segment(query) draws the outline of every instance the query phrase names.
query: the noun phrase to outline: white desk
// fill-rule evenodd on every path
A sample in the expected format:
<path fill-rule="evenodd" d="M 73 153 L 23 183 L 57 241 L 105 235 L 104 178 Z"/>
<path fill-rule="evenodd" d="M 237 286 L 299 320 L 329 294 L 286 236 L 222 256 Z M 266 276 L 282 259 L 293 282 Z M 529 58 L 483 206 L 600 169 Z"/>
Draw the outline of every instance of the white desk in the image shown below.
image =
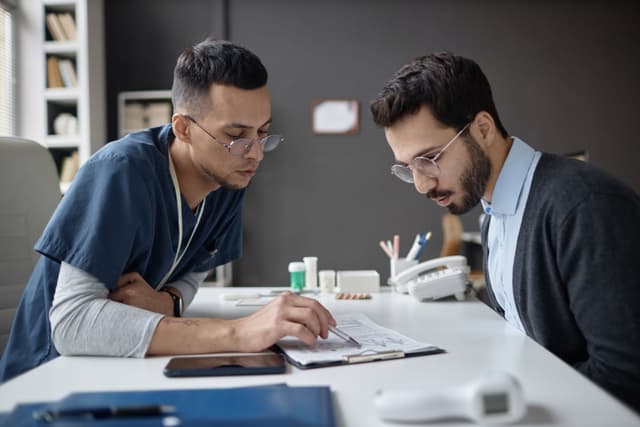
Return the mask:
<path fill-rule="evenodd" d="M 0 386 L 0 411 L 8 411 L 16 403 L 59 399 L 71 392 L 79 391 L 130 390 L 226 387 L 283 382 L 293 385 L 329 385 L 333 391 L 337 426 L 367 426 L 386 425 L 375 416 L 372 401 L 375 390 L 384 387 L 420 386 L 437 387 L 465 382 L 486 370 L 499 369 L 513 373 L 522 383 L 528 404 L 527 417 L 517 425 L 606 426 L 640 426 L 640 419 L 634 413 L 544 349 L 511 327 L 496 314 L 479 302 L 441 302 L 419 303 L 410 296 L 384 292 L 373 296 L 373 300 L 357 301 L 336 300 L 331 296 L 319 296 L 320 300 L 334 313 L 359 311 L 364 313 L 380 325 L 389 327 L 417 340 L 439 346 L 447 350 L 444 354 L 347 366 L 302 370 L 291 367 L 287 374 L 262 376 L 190 378 L 165 378 L 161 371 L 169 358 L 128 359 L 93 357 L 60 357 Z M 257 307 L 236 307 L 234 302 L 222 301 L 220 295 L 225 292 L 256 292 L 255 288 L 201 289 L 186 315 L 234 318 L 253 312 Z M 457 425 L 448 421 L 447 426 Z M 460 421 L 460 425 L 471 425 Z"/>

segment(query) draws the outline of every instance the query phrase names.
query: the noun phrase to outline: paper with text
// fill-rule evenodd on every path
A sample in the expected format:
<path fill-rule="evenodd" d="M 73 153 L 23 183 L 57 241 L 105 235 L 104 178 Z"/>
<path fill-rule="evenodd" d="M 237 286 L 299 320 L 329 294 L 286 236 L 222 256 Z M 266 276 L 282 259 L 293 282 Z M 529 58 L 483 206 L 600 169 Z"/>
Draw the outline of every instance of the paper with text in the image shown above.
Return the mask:
<path fill-rule="evenodd" d="M 353 313 L 351 314 L 343 314 L 335 316 L 337 327 L 360 343 L 361 347 L 344 341 L 339 337 L 331 333 L 326 340 L 319 338 L 315 348 L 309 346 L 295 337 L 286 337 L 280 340 L 277 344 L 286 354 L 289 358 L 303 365 L 318 363 L 327 363 L 346 360 L 350 356 L 368 355 L 400 351 L 406 354 L 439 350 L 434 346 L 416 341 L 397 332 L 380 326 L 361 313 Z"/>

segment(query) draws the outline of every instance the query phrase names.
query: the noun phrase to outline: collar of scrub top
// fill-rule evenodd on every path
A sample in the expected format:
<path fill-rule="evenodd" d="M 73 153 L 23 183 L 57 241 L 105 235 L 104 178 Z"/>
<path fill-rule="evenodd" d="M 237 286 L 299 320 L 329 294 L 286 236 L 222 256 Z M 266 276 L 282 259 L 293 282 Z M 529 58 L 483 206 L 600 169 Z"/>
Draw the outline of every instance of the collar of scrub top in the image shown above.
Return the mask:
<path fill-rule="evenodd" d="M 178 218 L 178 242 L 175 256 L 171 267 L 156 287 L 155 289 L 158 290 L 163 287 L 185 254 L 195 234 L 203 214 L 206 198 L 203 199 L 198 209 L 199 211 L 196 222 L 190 237 L 182 252 L 180 254 L 183 235 L 182 211 L 181 194 L 178 180 L 170 153 L 168 151 L 169 168 L 175 192 Z"/>

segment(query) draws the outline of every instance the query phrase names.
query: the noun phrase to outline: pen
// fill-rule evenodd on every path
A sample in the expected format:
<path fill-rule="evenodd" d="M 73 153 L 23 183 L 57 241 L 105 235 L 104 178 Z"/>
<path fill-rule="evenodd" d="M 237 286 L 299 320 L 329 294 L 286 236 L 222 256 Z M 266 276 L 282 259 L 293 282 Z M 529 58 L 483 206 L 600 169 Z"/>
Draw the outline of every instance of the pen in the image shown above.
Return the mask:
<path fill-rule="evenodd" d="M 420 247 L 421 235 L 422 234 L 416 234 L 416 236 L 414 242 L 406 256 L 406 260 L 411 260 L 415 259 Z"/>
<path fill-rule="evenodd" d="M 399 255 L 399 252 L 400 236 L 397 234 L 393 236 L 393 251 L 394 259 L 398 259 Z"/>
<path fill-rule="evenodd" d="M 420 246 L 418 251 L 415 257 L 415 259 L 419 259 L 424 248 L 429 240 L 431 236 L 431 232 L 428 232 L 420 242 Z"/>
<path fill-rule="evenodd" d="M 393 246 L 391 242 L 391 240 L 387 240 L 386 244 L 388 249 L 392 254 L 393 257 Z"/>
<path fill-rule="evenodd" d="M 382 249 L 389 258 L 393 258 L 393 254 L 386 245 L 384 241 L 380 241 L 379 244 Z"/>
<path fill-rule="evenodd" d="M 342 339 L 346 341 L 356 345 L 361 348 L 361 344 L 352 337 L 337 328 L 338 327 L 329 326 L 329 330 L 336 335 Z"/>
<path fill-rule="evenodd" d="M 112 406 L 98 407 L 76 408 L 53 410 L 38 411 L 34 412 L 33 417 L 38 420 L 43 420 L 49 422 L 59 419 L 70 418 L 93 419 L 99 419 L 125 417 L 151 417 L 168 415 L 175 412 L 175 407 L 170 405 L 159 405 L 151 404 L 149 405 L 125 406 Z"/>

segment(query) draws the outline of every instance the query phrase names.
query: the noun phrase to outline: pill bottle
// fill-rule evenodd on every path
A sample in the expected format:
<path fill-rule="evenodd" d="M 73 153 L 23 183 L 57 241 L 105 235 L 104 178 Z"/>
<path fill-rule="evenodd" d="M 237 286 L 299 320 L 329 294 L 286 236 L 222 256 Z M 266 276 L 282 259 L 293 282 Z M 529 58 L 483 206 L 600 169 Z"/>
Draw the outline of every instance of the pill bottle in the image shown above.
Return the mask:
<path fill-rule="evenodd" d="M 288 268 L 290 276 L 290 286 L 291 290 L 295 292 L 299 292 L 303 290 L 305 286 L 305 264 L 302 262 L 290 262 Z"/>
<path fill-rule="evenodd" d="M 304 257 L 303 260 L 305 267 L 305 290 L 315 290 L 318 288 L 317 275 L 317 267 L 318 257 Z"/>
<path fill-rule="evenodd" d="M 335 270 L 322 270 L 318 273 L 319 277 L 319 284 L 320 292 L 324 294 L 327 293 L 333 293 L 335 288 Z"/>

